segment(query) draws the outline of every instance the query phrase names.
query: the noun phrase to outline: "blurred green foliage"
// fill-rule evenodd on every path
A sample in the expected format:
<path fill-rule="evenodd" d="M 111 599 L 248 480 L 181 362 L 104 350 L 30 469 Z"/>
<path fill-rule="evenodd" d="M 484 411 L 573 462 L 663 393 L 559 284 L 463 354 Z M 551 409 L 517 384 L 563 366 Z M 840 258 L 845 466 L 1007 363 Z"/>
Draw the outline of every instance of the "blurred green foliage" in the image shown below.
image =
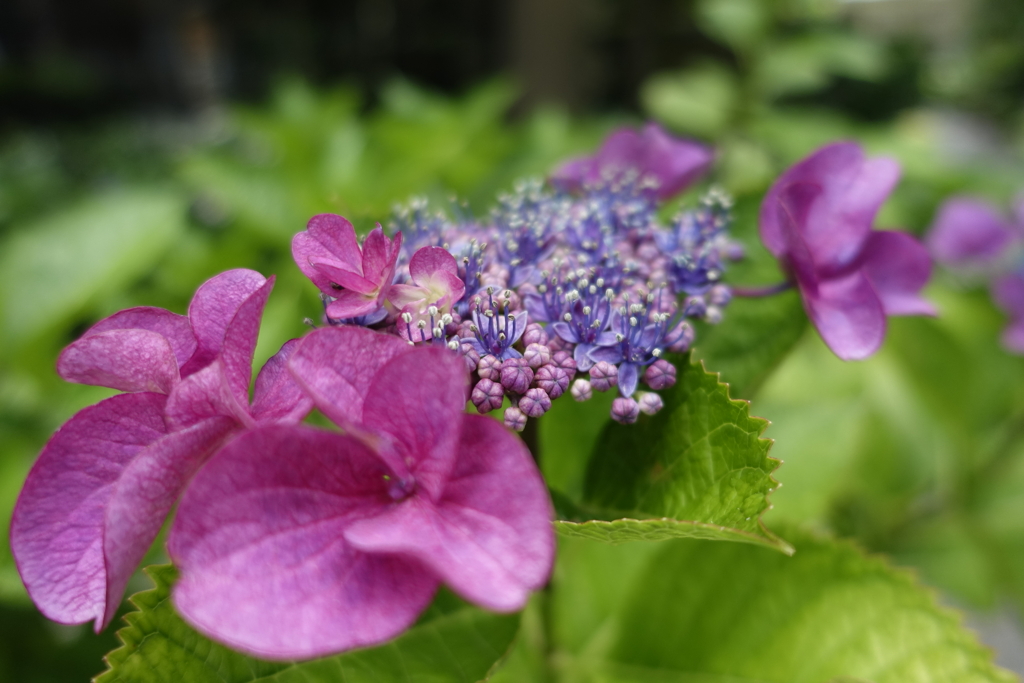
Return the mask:
<path fill-rule="evenodd" d="M 785 462 L 776 475 L 784 486 L 772 497 L 776 507 L 767 517 L 768 526 L 783 520 L 847 536 L 921 570 L 924 577 L 965 604 L 988 608 L 1009 599 L 1024 609 L 1024 423 L 1024 361 L 999 348 L 998 335 L 1005 321 L 984 293 L 939 271 L 928 293 L 941 309 L 938 319 L 892 319 L 884 350 L 867 362 L 851 364 L 837 360 L 810 329 L 785 356 L 795 338 L 770 306 L 744 300 L 718 329 L 701 331 L 696 352 L 753 402 L 752 413 L 773 420 L 766 436 L 778 439 L 771 454 Z M 940 200 L 953 193 L 977 194 L 1003 202 L 1024 186 L 1024 162 L 1014 126 L 1006 124 L 1005 110 L 992 103 L 989 124 L 972 123 L 925 102 L 880 121 L 866 121 L 834 98 L 823 97 L 841 81 L 881 95 L 900 55 L 891 42 L 851 32 L 839 5 L 829 2 L 706 0 L 697 3 L 697 18 L 706 31 L 732 53 L 733 61 L 707 61 L 651 78 L 641 96 L 650 115 L 681 133 L 712 136 L 721 148 L 718 178 L 737 198 L 735 233 L 748 248 L 748 260 L 730 273 L 732 283 L 767 284 L 780 278 L 773 261 L 756 242 L 756 211 L 762 195 L 779 172 L 820 145 L 836 139 L 857 139 L 872 153 L 896 157 L 904 168 L 903 180 L 880 214 L 878 225 L 924 233 Z M 958 90 L 935 91 L 936 74 L 945 67 L 940 57 L 919 65 L 923 90 L 932 89 L 936 103 L 962 103 L 980 88 L 1005 105 L 1005 86 L 1021 68 L 1019 46 L 1006 40 L 984 40 L 984 36 L 1006 35 L 1021 20 L 1019 6 L 989 1 L 1001 11 L 979 12 L 967 69 L 988 76 Z M 748 379 L 753 368 L 774 366 L 767 352 L 784 338 L 780 366 L 760 390 Z M 977 135 L 976 125 L 988 125 L 985 132 L 1001 142 L 964 150 L 960 141 Z M 1003 70 L 990 73 L 985 66 L 1003 55 Z M 760 325 L 776 332 L 770 341 L 757 339 Z"/>
<path fill-rule="evenodd" d="M 319 91 L 296 79 L 282 80 L 266 105 L 232 107 L 222 118 L 197 124 L 114 122 L 85 130 L 13 132 L 0 141 L 0 636 L 0 680 L 38 682 L 82 679 L 101 670 L 99 654 L 112 649 L 113 635 L 51 626 L 29 606 L 4 538 L 16 494 L 41 445 L 73 412 L 110 394 L 109 390 L 63 383 L 52 370 L 58 351 L 95 320 L 127 306 L 156 305 L 182 312 L 197 285 L 220 270 L 245 266 L 279 277 L 265 315 L 256 362 L 260 363 L 320 311 L 316 294 L 290 261 L 289 240 L 315 212 L 346 214 L 362 231 L 386 220 L 392 204 L 416 194 L 445 202 L 453 192 L 479 212 L 518 176 L 543 173 L 561 158 L 593 148 L 615 121 L 609 118 L 574 119 L 553 108 L 510 119 L 516 91 L 504 81 L 489 82 L 458 98 L 442 97 L 396 79 L 368 111 L 352 88 Z M 805 328 L 793 295 L 760 308 L 739 301 L 718 328 L 700 330 L 696 354 L 752 403 L 751 414 L 771 419 L 772 455 L 784 461 L 767 524 L 791 524 L 845 536 L 893 557 L 963 604 L 984 608 L 1009 600 L 1024 610 L 1024 360 L 1003 352 L 996 341 L 1004 320 L 985 294 L 940 273 L 929 292 L 941 310 L 937 320 L 893 320 L 883 352 L 865 363 L 841 363 Z M 926 60 L 900 40 L 854 32 L 849 15 L 832 0 L 701 0 L 693 5 L 697 24 L 723 50 L 649 79 L 639 95 L 646 113 L 677 132 L 712 140 L 720 152 L 713 179 L 736 196 L 734 235 L 746 245 L 749 257 L 728 275 L 734 284 L 771 284 L 781 276 L 756 236 L 759 199 L 780 170 L 825 142 L 843 138 L 860 140 L 871 153 L 895 156 L 905 168 L 903 180 L 877 223 L 923 233 L 942 197 L 966 191 L 1004 202 L 1024 185 L 1019 132 L 1024 53 L 1019 39 L 1024 12 L 1015 0 L 984 0 L 955 66 L 942 54 Z M 560 454 L 543 462 L 549 483 L 578 498 L 587 458 L 601 431 L 608 406 L 561 402 L 540 425 L 545 452 Z M 951 104 L 984 115 L 994 143 L 957 146 L 976 131 L 947 110 Z M 645 565 L 648 551 L 581 550 L 577 540 L 567 553 L 617 553 L 622 576 Z M 575 420 L 580 427 L 571 435 L 553 425 Z M 589 608 L 579 598 L 573 605 L 584 619 Z M 541 617 L 532 609 L 523 617 L 528 625 Z"/>

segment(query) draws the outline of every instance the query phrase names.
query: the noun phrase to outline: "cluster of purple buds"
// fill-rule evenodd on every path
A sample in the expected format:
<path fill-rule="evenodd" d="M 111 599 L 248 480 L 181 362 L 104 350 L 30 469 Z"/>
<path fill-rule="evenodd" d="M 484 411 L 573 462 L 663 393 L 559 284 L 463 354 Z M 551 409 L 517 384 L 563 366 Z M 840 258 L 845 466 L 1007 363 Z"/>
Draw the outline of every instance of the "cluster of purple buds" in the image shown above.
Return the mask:
<path fill-rule="evenodd" d="M 721 281 L 724 262 L 742 254 L 728 238 L 731 202 L 720 190 L 710 190 L 695 209 L 681 211 L 667 226 L 658 218 L 661 203 L 693 179 L 711 160 L 703 153 L 682 165 L 674 155 L 694 155 L 694 143 L 672 139 L 656 128 L 616 140 L 612 154 L 571 162 L 554 173 L 550 183 L 535 179 L 520 181 L 485 218 L 475 219 L 460 212 L 452 218 L 420 199 L 396 208 L 389 226 L 400 249 L 391 249 L 395 263 L 380 267 L 395 274 L 391 284 L 367 289 L 377 307 L 361 306 L 360 317 L 325 316 L 326 324 L 360 325 L 399 335 L 411 343 L 444 345 L 462 356 L 471 376 L 469 399 L 481 414 L 504 408 L 504 423 L 517 431 L 549 410 L 553 401 L 566 394 L 581 402 L 602 391 L 617 391 L 611 414 L 618 422 L 634 422 L 640 413 L 654 414 L 663 404 L 655 392 L 673 385 L 676 372 L 664 354 L 685 352 L 693 342 L 694 330 L 688 319 L 718 322 L 732 292 Z M 330 314 L 333 300 L 347 283 L 320 284 Z M 356 260 L 339 254 L 335 261 Z M 352 244 L 350 236 L 337 242 Z"/>

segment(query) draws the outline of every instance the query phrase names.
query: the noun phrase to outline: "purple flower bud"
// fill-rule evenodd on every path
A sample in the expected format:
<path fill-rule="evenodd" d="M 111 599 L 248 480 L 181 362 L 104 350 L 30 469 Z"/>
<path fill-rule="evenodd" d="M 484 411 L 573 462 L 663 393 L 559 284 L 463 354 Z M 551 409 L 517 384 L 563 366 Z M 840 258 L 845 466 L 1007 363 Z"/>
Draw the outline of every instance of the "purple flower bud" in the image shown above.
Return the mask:
<path fill-rule="evenodd" d="M 523 357 L 527 362 L 531 368 L 535 370 L 550 362 L 552 355 L 550 349 L 546 346 L 536 343 L 527 346 L 524 352 Z"/>
<path fill-rule="evenodd" d="M 652 389 L 659 390 L 668 388 L 672 386 L 676 383 L 676 368 L 670 363 L 663 359 L 659 359 L 647 367 L 644 376 L 645 381 Z"/>
<path fill-rule="evenodd" d="M 502 385 L 509 393 L 518 394 L 525 394 L 533 381 L 534 377 L 534 372 L 523 358 L 509 358 L 502 365 L 500 375 L 500 380 Z"/>
<path fill-rule="evenodd" d="M 653 415 L 661 410 L 664 406 L 663 400 L 658 394 L 651 392 L 644 392 L 639 394 L 638 402 L 639 410 L 644 413 L 649 415 Z"/>
<path fill-rule="evenodd" d="M 463 357 L 466 365 L 467 372 L 471 373 L 476 370 L 480 360 L 479 353 L 470 344 L 459 344 L 459 351 Z"/>
<path fill-rule="evenodd" d="M 500 381 L 500 375 L 503 364 L 501 360 L 494 356 L 490 355 L 486 355 L 479 358 L 476 369 L 480 377 L 496 381 Z"/>
<path fill-rule="evenodd" d="M 684 307 L 684 314 L 689 317 L 702 318 L 705 314 L 707 305 L 703 297 L 699 296 L 690 296 L 685 300 Z"/>
<path fill-rule="evenodd" d="M 537 344 L 547 344 L 549 340 L 548 334 L 542 326 L 536 323 L 528 324 L 522 337 L 523 341 L 526 345 Z"/>
<path fill-rule="evenodd" d="M 526 416 L 519 408 L 512 406 L 505 410 L 504 417 L 504 423 L 506 427 L 515 431 L 520 432 L 524 430 L 527 420 Z"/>
<path fill-rule="evenodd" d="M 561 351 L 571 352 L 575 345 L 563 339 L 557 335 L 551 335 L 547 343 L 550 350 L 554 353 Z"/>
<path fill-rule="evenodd" d="M 572 385 L 570 392 L 574 400 L 581 402 L 589 400 L 592 396 L 592 385 L 587 379 L 578 378 Z"/>
<path fill-rule="evenodd" d="M 537 388 L 531 388 L 519 399 L 518 404 L 519 410 L 528 417 L 538 418 L 550 409 L 551 405 L 551 398 L 543 389 Z"/>
<path fill-rule="evenodd" d="M 598 391 L 606 391 L 618 385 L 618 367 L 606 361 L 599 361 L 590 370 L 590 381 L 592 388 Z"/>
<path fill-rule="evenodd" d="M 504 393 L 502 386 L 498 383 L 486 378 L 479 380 L 473 389 L 471 396 L 471 401 L 480 413 L 487 413 L 500 407 L 503 401 Z"/>
<path fill-rule="evenodd" d="M 535 385 L 541 389 L 549 395 L 551 399 L 556 399 L 564 393 L 568 388 L 570 379 L 564 370 L 553 364 L 547 364 L 540 367 L 535 374 Z"/>
<path fill-rule="evenodd" d="M 677 353 L 683 353 L 687 351 L 693 343 L 695 336 L 695 332 L 693 327 L 688 321 L 681 321 L 671 334 L 675 339 L 672 344 L 667 347 L 670 352 Z"/>
<path fill-rule="evenodd" d="M 707 296 L 709 304 L 716 306 L 724 306 L 731 302 L 732 294 L 730 287 L 726 285 L 719 284 L 713 286 L 709 291 Z"/>
<path fill-rule="evenodd" d="M 709 305 L 706 310 L 704 316 L 704 321 L 709 324 L 714 325 L 719 324 L 723 318 L 723 312 L 720 306 Z"/>
<path fill-rule="evenodd" d="M 640 412 L 640 408 L 637 402 L 633 398 L 618 397 L 612 402 L 611 415 L 612 419 L 623 424 L 631 424 L 636 422 Z"/>
<path fill-rule="evenodd" d="M 552 356 L 552 363 L 563 370 L 566 374 L 570 381 L 573 379 L 578 369 L 577 364 L 571 353 L 566 351 L 557 351 Z"/>

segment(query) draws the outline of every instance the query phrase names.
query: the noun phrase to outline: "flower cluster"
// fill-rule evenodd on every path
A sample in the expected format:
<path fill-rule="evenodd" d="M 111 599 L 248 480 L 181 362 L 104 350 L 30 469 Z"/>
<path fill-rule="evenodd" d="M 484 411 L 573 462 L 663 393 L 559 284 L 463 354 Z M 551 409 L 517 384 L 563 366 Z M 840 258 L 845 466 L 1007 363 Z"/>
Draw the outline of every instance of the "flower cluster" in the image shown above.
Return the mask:
<path fill-rule="evenodd" d="M 693 340 L 692 317 L 718 322 L 731 295 L 721 280 L 725 258 L 738 254 L 728 235 L 730 201 L 720 191 L 709 192 L 696 210 L 681 212 L 666 226 L 658 218 L 660 202 L 689 184 L 711 163 L 711 151 L 695 143 L 673 139 L 652 123 L 640 133 L 619 130 L 595 156 L 569 162 L 556 170 L 549 186 L 538 180 L 520 182 L 484 219 L 452 218 L 430 209 L 422 199 L 396 209 L 391 225 L 395 241 L 389 242 L 378 227 L 366 239 L 360 252 L 351 223 L 338 216 L 317 215 L 293 243 L 293 253 L 299 266 L 320 289 L 326 305 L 324 320 L 329 325 L 363 325 L 420 344 L 445 346 L 461 355 L 472 376 L 470 399 L 481 414 L 503 407 L 505 425 L 521 431 L 529 418 L 539 418 L 565 393 L 582 402 L 598 391 L 618 390 L 611 417 L 627 423 L 661 408 L 661 398 L 639 389 L 641 382 L 654 391 L 672 385 L 676 371 L 663 355 L 687 350 Z"/>
<path fill-rule="evenodd" d="M 988 280 L 994 301 L 1010 316 L 1011 321 L 1002 336 L 1002 346 L 1015 353 L 1024 354 L 1024 259 L 1021 254 L 1024 243 L 1024 202 L 1018 200 L 1009 219 L 996 207 L 984 200 L 965 196 L 957 196 L 946 200 L 940 208 L 927 239 L 928 246 L 936 261 L 966 275 Z"/>
<path fill-rule="evenodd" d="M 580 402 L 614 389 L 611 417 L 626 424 L 663 407 L 658 391 L 674 385 L 677 371 L 665 354 L 686 351 L 694 341 L 693 318 L 717 323 L 734 292 L 722 282 L 723 264 L 742 253 L 729 239 L 730 201 L 717 190 L 664 224 L 659 205 L 705 171 L 713 155 L 702 145 L 671 138 L 654 125 L 613 134 L 597 154 L 560 166 L 549 182 L 523 181 L 484 218 L 450 217 L 418 201 L 396 211 L 390 238 L 379 225 L 360 244 L 352 224 L 338 215 L 316 215 L 291 243 L 295 262 L 322 293 L 324 326 L 285 344 L 258 372 L 250 400 L 252 365 L 261 316 L 275 280 L 246 269 L 223 272 L 199 287 L 185 316 L 146 306 L 122 311 L 97 323 L 61 353 L 57 371 L 67 380 L 124 391 L 79 412 L 51 437 L 28 476 L 13 513 L 10 540 L 22 579 L 40 611 L 57 622 L 109 624 L 133 571 L 177 504 L 167 550 L 182 574 L 172 596 L 181 615 L 203 633 L 243 651 L 269 658 L 310 657 L 383 642 L 411 625 L 442 582 L 476 604 L 498 611 L 517 611 L 550 576 L 555 551 L 546 483 L 524 443 L 494 419 L 465 412 L 468 401 L 482 414 L 502 408 L 505 426 L 519 431 L 566 393 Z M 918 294 L 930 264 L 915 241 L 900 233 L 871 231 L 872 218 L 896 178 L 891 162 L 866 160 L 854 144 L 826 147 L 788 171 L 770 191 L 761 212 L 762 237 L 801 290 L 809 315 L 841 358 L 863 357 L 878 347 L 887 314 L 930 311 Z M 300 424 L 314 407 L 341 429 L 331 431 Z"/>

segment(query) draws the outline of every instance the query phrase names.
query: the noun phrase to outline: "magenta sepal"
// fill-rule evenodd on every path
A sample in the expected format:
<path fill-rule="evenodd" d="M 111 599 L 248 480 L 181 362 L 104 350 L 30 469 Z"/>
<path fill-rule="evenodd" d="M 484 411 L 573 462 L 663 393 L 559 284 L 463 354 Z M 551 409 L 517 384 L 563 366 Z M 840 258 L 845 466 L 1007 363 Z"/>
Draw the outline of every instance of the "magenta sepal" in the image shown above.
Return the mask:
<path fill-rule="evenodd" d="M 885 336 L 887 315 L 935 315 L 934 306 L 919 294 L 931 275 L 931 262 L 925 247 L 907 233 L 872 230 L 875 215 L 899 178 L 897 162 L 884 158 L 866 159 L 856 143 L 837 143 L 821 148 L 789 169 L 775 182 L 762 203 L 759 222 L 762 240 L 796 283 L 808 315 L 831 350 L 843 360 L 862 360 L 877 351 Z"/>
<path fill-rule="evenodd" d="M 288 365 L 302 386 L 312 388 L 317 405 L 346 429 L 346 435 L 301 426 L 257 428 L 240 436 L 212 458 L 183 496 L 168 548 L 182 575 L 173 596 L 180 613 L 204 634 L 251 654 L 278 659 L 313 657 L 385 641 L 411 625 L 442 580 L 464 597 L 493 610 L 508 611 L 522 608 L 530 592 L 545 585 L 554 557 L 551 505 L 540 474 L 523 443 L 491 419 L 464 414 L 466 374 L 462 359 L 443 348 L 413 348 L 394 337 L 363 329 L 344 327 L 313 331 L 300 343 Z"/>
<path fill-rule="evenodd" d="M 231 364 L 236 365 L 255 344 L 256 330 L 242 321 L 255 317 L 257 328 L 262 309 L 273 283 L 255 271 L 237 269 L 218 274 L 199 287 L 190 304 L 188 317 L 153 307 L 139 307 L 120 311 L 96 323 L 77 340 L 63 350 L 57 362 L 58 373 L 67 381 L 108 387 L 124 391 L 170 393 L 180 380 L 204 368 L 220 355 L 225 346 L 232 347 L 232 340 L 226 338 L 231 327 L 237 346 L 228 352 L 242 356 L 232 359 Z M 235 378 L 236 394 L 243 383 Z M 248 379 L 244 380 L 244 390 L 248 391 Z M 251 365 L 251 349 L 248 354 Z"/>
<path fill-rule="evenodd" d="M 963 196 L 955 196 L 947 199 L 941 206 L 927 236 L 927 244 L 936 261 L 951 266 L 988 265 L 997 261 L 1012 244 L 1021 240 L 1022 234 L 1021 228 L 1002 215 L 997 208 L 984 200 Z"/>
<path fill-rule="evenodd" d="M 695 141 L 671 137 L 659 124 L 649 123 L 639 132 L 629 128 L 621 128 L 614 131 L 607 137 L 598 152 L 592 156 L 576 158 L 562 164 L 551 174 L 550 181 L 555 187 L 576 192 L 587 185 L 601 182 L 606 173 L 634 170 L 657 183 L 654 193 L 661 200 L 671 198 L 693 183 L 710 167 L 714 160 L 714 149 Z"/>
<path fill-rule="evenodd" d="M 310 219 L 306 230 L 295 235 L 292 242 L 292 255 L 299 269 L 325 294 L 333 299 L 327 306 L 327 315 L 336 319 L 352 318 L 372 313 L 382 307 L 391 287 L 402 240 L 400 233 L 393 239 L 387 238 L 379 226 L 369 233 L 360 248 L 353 226 L 346 218 L 332 214 L 319 214 Z"/>
<path fill-rule="evenodd" d="M 174 355 L 174 382 L 157 387 L 162 391 L 118 395 L 75 414 L 47 443 L 26 481 L 12 517 L 11 539 L 13 553 L 29 593 L 45 615 L 66 624 L 94 620 L 97 631 L 110 622 L 132 572 L 152 543 L 173 506 L 196 471 L 225 442 L 247 428 L 265 424 L 298 422 L 312 409 L 312 400 L 302 392 L 285 367 L 298 342 L 288 342 L 264 367 L 257 379 L 253 405 L 249 406 L 248 387 L 260 318 L 274 281 L 252 271 L 236 270 L 213 277 L 196 292 L 188 318 L 157 309 L 129 309 L 100 322 L 61 356 L 65 365 L 87 374 L 117 367 L 119 353 L 123 367 L 156 367 L 137 362 L 149 350 L 162 344 Z M 95 354 L 115 334 L 114 353 Z M 190 337 L 185 335 L 182 321 L 188 324 Z M 147 325 L 124 329 L 120 325 Z"/>

